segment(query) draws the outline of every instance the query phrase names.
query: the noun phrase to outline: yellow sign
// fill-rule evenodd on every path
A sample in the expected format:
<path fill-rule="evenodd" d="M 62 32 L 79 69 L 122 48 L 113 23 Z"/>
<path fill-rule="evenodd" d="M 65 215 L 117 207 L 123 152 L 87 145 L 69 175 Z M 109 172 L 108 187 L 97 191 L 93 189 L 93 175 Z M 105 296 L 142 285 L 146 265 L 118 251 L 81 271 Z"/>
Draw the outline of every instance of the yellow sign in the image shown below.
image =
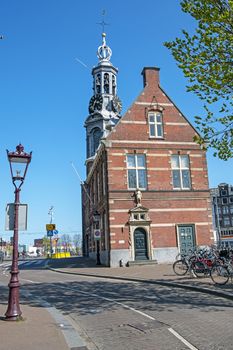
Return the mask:
<path fill-rule="evenodd" d="M 46 231 L 51 231 L 55 230 L 56 226 L 55 224 L 46 224 Z"/>

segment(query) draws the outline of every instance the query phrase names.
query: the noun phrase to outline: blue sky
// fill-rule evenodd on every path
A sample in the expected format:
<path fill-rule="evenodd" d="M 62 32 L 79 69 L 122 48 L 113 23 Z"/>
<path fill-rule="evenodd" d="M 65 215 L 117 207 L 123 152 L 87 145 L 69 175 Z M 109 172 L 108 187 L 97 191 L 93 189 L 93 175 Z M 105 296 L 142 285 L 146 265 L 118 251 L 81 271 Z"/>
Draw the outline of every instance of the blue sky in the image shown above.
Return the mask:
<path fill-rule="evenodd" d="M 42 237 L 45 233 L 45 225 L 49 222 L 48 209 L 54 205 L 54 221 L 60 234 L 65 233 L 81 233 L 81 211 L 79 179 L 71 166 L 71 160 L 84 180 L 85 176 L 85 130 L 83 126 L 88 113 L 88 105 L 92 92 L 92 82 L 91 69 L 98 61 L 96 54 L 97 47 L 101 44 L 101 27 L 96 23 L 102 21 L 102 10 L 106 11 L 105 21 L 110 24 L 106 26 L 107 42 L 113 52 L 111 61 L 119 69 L 118 80 L 118 93 L 123 103 L 123 114 L 143 88 L 141 72 L 144 66 L 156 66 L 161 68 L 160 77 L 162 87 L 192 124 L 194 115 L 203 113 L 201 103 L 195 95 L 185 92 L 186 81 L 170 53 L 163 45 L 164 41 L 171 40 L 180 35 L 182 28 L 192 31 L 195 25 L 191 17 L 181 11 L 179 1 L 169 0 L 158 1 L 154 0 L 135 1 L 55 0 L 0 0 L 0 33 L 5 37 L 0 42 L 0 169 L 1 176 L 0 191 L 0 237 L 7 238 L 12 234 L 5 231 L 5 206 L 14 200 L 14 189 L 12 184 L 5 149 L 13 150 L 20 141 L 24 146 L 26 151 L 33 151 L 33 157 L 21 194 L 21 203 L 27 203 L 29 207 L 28 218 L 28 231 L 20 233 L 20 243 L 32 243 L 35 238 Z M 209 181 L 211 187 L 217 186 L 221 182 L 233 183 L 232 179 L 233 161 L 224 162 L 215 158 L 208 151 Z"/>

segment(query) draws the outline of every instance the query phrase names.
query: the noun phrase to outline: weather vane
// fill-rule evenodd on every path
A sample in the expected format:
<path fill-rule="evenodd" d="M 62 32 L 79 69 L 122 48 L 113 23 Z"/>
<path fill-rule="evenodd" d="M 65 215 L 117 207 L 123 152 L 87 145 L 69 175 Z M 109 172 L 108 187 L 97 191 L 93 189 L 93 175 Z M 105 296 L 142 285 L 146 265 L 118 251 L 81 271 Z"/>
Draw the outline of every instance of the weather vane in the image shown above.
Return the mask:
<path fill-rule="evenodd" d="M 109 24 L 105 22 L 104 17 L 106 15 L 106 11 L 104 9 L 102 12 L 102 21 L 97 23 L 98 24 L 102 26 L 102 30 L 103 34 L 105 31 L 105 26 L 108 25 L 109 25 Z"/>

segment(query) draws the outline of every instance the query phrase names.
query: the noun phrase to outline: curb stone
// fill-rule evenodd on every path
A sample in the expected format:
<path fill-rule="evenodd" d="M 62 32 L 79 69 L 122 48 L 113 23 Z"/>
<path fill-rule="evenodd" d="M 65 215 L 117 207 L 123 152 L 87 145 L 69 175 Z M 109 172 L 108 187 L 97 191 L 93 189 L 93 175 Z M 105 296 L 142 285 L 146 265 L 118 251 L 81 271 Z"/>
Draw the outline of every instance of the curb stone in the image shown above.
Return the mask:
<path fill-rule="evenodd" d="M 161 280 L 155 280 L 135 278 L 130 277 L 110 276 L 102 275 L 98 274 L 82 273 L 66 271 L 49 267 L 48 263 L 46 268 L 50 270 L 55 272 L 73 275 L 77 275 L 91 277 L 107 279 L 120 280 L 124 281 L 137 282 L 141 283 L 150 284 L 161 285 L 169 287 L 173 287 L 190 290 L 192 291 L 196 291 L 207 294 L 211 294 L 220 297 L 227 299 L 233 300 L 233 294 L 228 293 L 223 291 L 219 291 L 210 289 L 210 288 L 184 284 Z"/>
<path fill-rule="evenodd" d="M 52 316 L 56 323 L 58 327 L 59 327 L 70 350 L 88 350 L 85 343 L 80 336 L 78 332 L 69 321 L 66 317 L 64 317 L 62 313 L 57 309 L 56 308 L 51 306 L 48 302 L 40 298 L 41 299 L 37 300 L 38 304 L 39 304 L 46 309 L 48 313 Z M 30 292 L 26 292 L 27 296 L 30 297 L 32 296 Z"/>

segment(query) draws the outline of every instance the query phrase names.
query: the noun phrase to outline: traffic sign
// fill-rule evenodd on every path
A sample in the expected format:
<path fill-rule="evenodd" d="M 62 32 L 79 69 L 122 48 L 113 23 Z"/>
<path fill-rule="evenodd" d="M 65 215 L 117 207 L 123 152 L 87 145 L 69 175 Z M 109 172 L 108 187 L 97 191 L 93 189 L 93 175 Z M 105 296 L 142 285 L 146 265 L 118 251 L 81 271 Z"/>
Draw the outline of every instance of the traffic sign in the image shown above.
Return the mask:
<path fill-rule="evenodd" d="M 15 203 L 8 203 L 6 209 L 5 230 L 9 230 L 13 231 L 15 227 Z M 27 230 L 27 208 L 28 208 L 27 204 L 19 204 L 18 213 L 18 230 L 21 231 Z"/>
<path fill-rule="evenodd" d="M 48 230 L 47 232 L 47 236 L 50 237 L 54 236 L 53 235 L 53 230 Z"/>
<path fill-rule="evenodd" d="M 46 230 L 48 231 L 52 231 L 56 229 L 56 225 L 54 224 L 46 224 Z"/>
<path fill-rule="evenodd" d="M 53 234 L 56 235 L 58 234 L 58 230 L 53 230 Z"/>
<path fill-rule="evenodd" d="M 101 238 L 101 231 L 99 229 L 95 229 L 97 230 L 94 230 L 94 239 L 96 240 L 100 240 Z"/>

